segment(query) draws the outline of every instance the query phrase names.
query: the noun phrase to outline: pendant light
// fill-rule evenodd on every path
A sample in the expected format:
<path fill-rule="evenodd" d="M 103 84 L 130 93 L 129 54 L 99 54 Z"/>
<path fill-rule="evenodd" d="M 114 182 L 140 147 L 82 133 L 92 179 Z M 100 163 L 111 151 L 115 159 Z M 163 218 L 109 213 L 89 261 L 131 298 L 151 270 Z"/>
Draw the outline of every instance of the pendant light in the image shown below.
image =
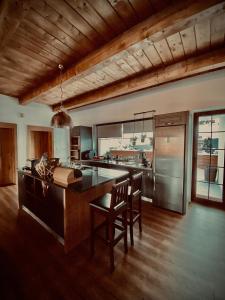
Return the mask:
<path fill-rule="evenodd" d="M 59 64 L 58 67 L 60 71 L 60 82 L 61 100 L 61 105 L 57 113 L 54 115 L 53 116 L 51 120 L 51 126 L 55 127 L 56 128 L 72 127 L 72 120 L 71 118 L 66 112 L 63 108 L 62 101 L 63 101 L 63 97 L 62 80 L 62 75 L 63 65 Z"/>

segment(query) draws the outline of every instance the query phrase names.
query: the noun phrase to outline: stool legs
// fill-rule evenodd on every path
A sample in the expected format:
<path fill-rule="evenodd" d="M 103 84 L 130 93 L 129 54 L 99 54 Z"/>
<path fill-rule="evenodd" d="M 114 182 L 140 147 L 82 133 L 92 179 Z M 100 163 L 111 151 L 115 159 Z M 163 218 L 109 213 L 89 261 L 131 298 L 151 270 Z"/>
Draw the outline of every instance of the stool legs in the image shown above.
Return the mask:
<path fill-rule="evenodd" d="M 142 201 L 140 196 L 139 203 L 139 231 L 142 232 L 142 205 L 141 201 Z"/>
<path fill-rule="evenodd" d="M 91 247 L 90 251 L 91 249 L 90 253 L 91 251 L 91 257 L 95 256 L 94 255 L 95 249 L 94 245 L 95 241 L 95 231 L 94 224 L 95 220 L 94 219 L 94 210 L 92 209 L 90 209 L 90 213 L 91 227 L 91 238 L 90 238 L 91 240 L 90 247 L 91 245 L 90 249 Z"/>
<path fill-rule="evenodd" d="M 122 215 L 123 219 L 123 227 L 125 228 L 124 241 L 124 252 L 126 253 L 128 252 L 127 233 L 127 209 L 125 212 L 124 211 Z"/>
<path fill-rule="evenodd" d="M 113 272 L 115 267 L 114 266 L 114 229 L 113 220 L 109 220 L 108 230 L 109 246 L 110 263 L 110 271 Z"/>
<path fill-rule="evenodd" d="M 130 205 L 129 211 L 130 215 L 129 218 L 130 218 L 129 222 L 130 224 L 129 223 L 130 227 L 130 239 L 132 247 L 134 245 L 133 234 L 133 204 L 131 200 Z"/>

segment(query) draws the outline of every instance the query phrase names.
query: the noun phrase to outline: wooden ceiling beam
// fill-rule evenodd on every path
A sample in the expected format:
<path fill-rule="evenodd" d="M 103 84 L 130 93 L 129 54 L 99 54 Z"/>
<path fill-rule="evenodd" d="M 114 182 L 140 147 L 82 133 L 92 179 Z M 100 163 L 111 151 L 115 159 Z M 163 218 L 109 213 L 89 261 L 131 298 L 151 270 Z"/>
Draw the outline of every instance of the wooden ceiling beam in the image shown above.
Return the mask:
<path fill-rule="evenodd" d="M 84 94 L 67 100 L 63 102 L 63 106 L 67 109 L 71 110 L 79 107 L 92 104 L 116 97 L 137 91 L 143 89 L 160 85 L 166 83 L 198 75 L 203 73 L 225 68 L 225 48 L 223 48 L 201 55 L 174 64 L 154 71 L 148 72 L 137 77 L 126 80 L 123 80 L 119 82 Z M 54 111 L 59 110 L 59 104 L 51 106 Z"/>
<path fill-rule="evenodd" d="M 24 18 L 25 16 L 28 12 L 30 8 L 30 0 L 2 0 L 0 3 L 0 53 L 2 53 L 9 40 L 10 40 Z"/>
<path fill-rule="evenodd" d="M 185 1 L 180 1 L 143 21 L 117 37 L 100 48 L 88 55 L 77 63 L 73 65 L 65 71 L 62 77 L 62 82 L 81 77 L 91 70 L 95 71 L 99 68 L 108 64 L 117 59 L 116 55 L 130 47 L 141 46 L 136 43 L 145 42 L 152 43 L 160 40 L 187 27 L 192 26 L 198 22 L 213 15 L 218 14 L 223 8 L 224 10 L 225 1 L 215 0 L 189 0 Z M 60 82 L 60 77 L 56 75 L 56 77 L 38 86 L 20 97 L 20 103 L 25 104 L 33 100 L 38 96 L 52 88 L 56 87 Z"/>

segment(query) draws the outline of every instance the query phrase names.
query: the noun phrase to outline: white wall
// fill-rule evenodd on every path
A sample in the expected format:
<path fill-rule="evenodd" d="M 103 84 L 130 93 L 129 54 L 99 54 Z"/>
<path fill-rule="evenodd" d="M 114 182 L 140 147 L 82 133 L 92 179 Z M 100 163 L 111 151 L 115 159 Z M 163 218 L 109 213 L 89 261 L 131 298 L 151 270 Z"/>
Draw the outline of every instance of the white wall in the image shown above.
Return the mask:
<path fill-rule="evenodd" d="M 33 103 L 27 104 L 29 105 L 23 106 L 19 105 L 17 99 L 11 97 L 0 95 L 0 122 L 14 123 L 17 124 L 17 138 L 18 148 L 17 146 L 18 152 L 18 166 L 21 167 L 25 165 L 27 156 L 27 143 L 26 139 L 27 135 L 27 125 L 31 125 L 44 126 L 49 127 L 52 114 L 51 110 L 48 106 L 41 104 Z M 20 115 L 23 114 L 23 116 Z"/>
<path fill-rule="evenodd" d="M 75 125 L 83 125 L 90 126 L 94 124 L 125 120 L 133 119 L 133 113 L 155 109 L 157 114 L 188 110 L 192 111 L 221 108 L 225 108 L 225 70 L 222 70 L 202 75 L 163 85 L 150 89 L 145 90 L 113 99 L 108 101 L 84 107 L 70 112 Z"/>

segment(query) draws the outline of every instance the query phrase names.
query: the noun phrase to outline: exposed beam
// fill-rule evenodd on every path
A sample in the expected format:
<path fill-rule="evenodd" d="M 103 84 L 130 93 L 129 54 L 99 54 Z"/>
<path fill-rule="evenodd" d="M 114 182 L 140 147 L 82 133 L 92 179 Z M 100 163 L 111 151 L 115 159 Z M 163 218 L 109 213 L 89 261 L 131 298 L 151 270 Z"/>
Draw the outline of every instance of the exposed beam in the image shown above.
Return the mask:
<path fill-rule="evenodd" d="M 30 0 L 2 0 L 0 3 L 0 54 L 2 53 L 9 40 L 10 40 L 23 19 L 29 10 L 30 6 Z"/>
<path fill-rule="evenodd" d="M 197 56 L 189 59 L 160 69 L 156 71 L 152 71 L 127 80 L 123 80 L 119 82 L 103 88 L 93 91 L 84 94 L 64 101 L 63 106 L 68 109 L 72 109 L 91 104 L 95 103 L 143 89 L 160 85 L 166 83 L 189 77 L 198 75 L 207 72 L 220 69 L 225 68 L 225 48 L 221 48 L 223 49 L 216 50 L 206 54 Z M 58 109 L 59 105 L 52 105 L 54 111 Z"/>
<path fill-rule="evenodd" d="M 186 1 L 179 1 L 160 12 L 152 16 L 128 30 L 100 48 L 88 55 L 77 63 L 68 68 L 62 76 L 62 82 L 66 81 L 83 76 L 92 69 L 92 71 L 102 67 L 101 63 L 104 65 L 110 63 L 115 59 L 117 54 L 130 47 L 135 47 L 140 41 L 150 43 L 158 41 L 172 34 L 182 30 L 188 26 L 191 26 L 204 19 L 217 14 L 223 9 L 224 9 L 225 1 L 217 0 L 190 0 Z M 38 96 L 52 88 L 56 87 L 60 82 L 59 76 L 56 77 L 38 86 L 20 97 L 20 103 L 25 104 L 31 101 Z"/>

